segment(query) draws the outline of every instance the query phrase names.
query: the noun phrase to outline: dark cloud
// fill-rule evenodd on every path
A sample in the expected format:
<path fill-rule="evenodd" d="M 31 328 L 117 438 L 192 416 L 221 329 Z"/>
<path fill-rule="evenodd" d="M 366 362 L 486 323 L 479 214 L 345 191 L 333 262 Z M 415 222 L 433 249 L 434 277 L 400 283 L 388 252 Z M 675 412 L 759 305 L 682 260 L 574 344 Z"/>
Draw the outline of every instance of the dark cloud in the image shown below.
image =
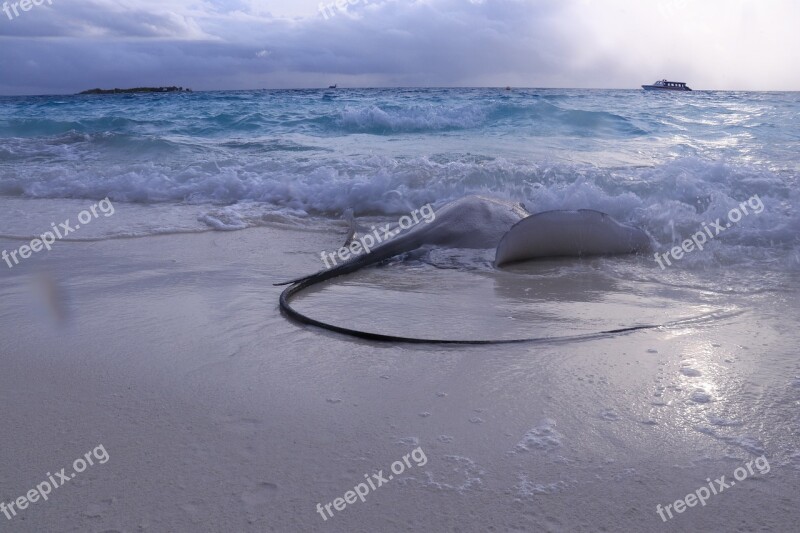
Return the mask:
<path fill-rule="evenodd" d="M 359 86 L 439 86 L 490 85 L 632 87 L 656 77 L 685 75 L 717 81 L 707 72 L 734 54 L 740 64 L 759 60 L 750 43 L 740 51 L 720 49 L 719 42 L 726 29 L 702 35 L 687 17 L 688 0 L 657 0 L 656 8 L 625 0 L 610 0 L 601 3 L 590 0 L 391 0 L 360 2 L 328 18 L 315 11 L 302 19 L 271 15 L 269 3 L 253 0 L 206 1 L 156 0 L 53 0 L 53 6 L 39 6 L 10 21 L 0 12 L 0 94 L 68 93 L 91 87 L 117 87 L 143 85 L 182 85 L 199 89 L 326 86 L 329 82 Z M 647 40 L 652 28 L 663 28 L 670 16 L 678 21 L 668 39 Z M 761 25 L 773 24 L 778 35 L 785 27 L 770 18 L 770 12 L 759 12 Z M 774 68 L 781 84 L 793 83 L 798 75 Z M 772 46 L 792 50 L 789 44 Z"/>

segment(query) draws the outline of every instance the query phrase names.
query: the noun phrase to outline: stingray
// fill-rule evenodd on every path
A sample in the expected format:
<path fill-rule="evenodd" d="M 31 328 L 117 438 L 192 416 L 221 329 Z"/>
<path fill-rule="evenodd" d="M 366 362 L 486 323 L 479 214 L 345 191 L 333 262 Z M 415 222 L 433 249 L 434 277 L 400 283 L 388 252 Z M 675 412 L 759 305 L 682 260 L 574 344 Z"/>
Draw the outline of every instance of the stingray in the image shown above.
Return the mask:
<path fill-rule="evenodd" d="M 498 340 L 462 340 L 424 339 L 365 332 L 329 324 L 304 315 L 291 306 L 292 297 L 314 285 L 426 246 L 450 248 L 496 249 L 494 265 L 498 267 L 516 262 L 558 257 L 578 257 L 642 253 L 649 250 L 653 243 L 647 233 L 641 229 L 618 222 L 608 214 L 592 210 L 557 210 L 530 214 L 523 204 L 473 194 L 454 201 L 439 208 L 430 222 L 421 222 L 405 230 L 385 228 L 386 234 L 395 234 L 365 254 L 355 256 L 340 264 L 313 274 L 275 285 L 289 285 L 280 296 L 280 308 L 290 318 L 305 324 L 314 325 L 331 331 L 373 340 L 404 343 L 471 344 L 496 344 L 541 341 L 553 341 L 553 337 Z M 562 339 L 578 339 L 662 327 L 657 325 L 640 325 L 592 334 L 557 338 Z M 358 229 L 354 219 L 349 216 L 351 227 L 347 242 L 351 241 Z"/>

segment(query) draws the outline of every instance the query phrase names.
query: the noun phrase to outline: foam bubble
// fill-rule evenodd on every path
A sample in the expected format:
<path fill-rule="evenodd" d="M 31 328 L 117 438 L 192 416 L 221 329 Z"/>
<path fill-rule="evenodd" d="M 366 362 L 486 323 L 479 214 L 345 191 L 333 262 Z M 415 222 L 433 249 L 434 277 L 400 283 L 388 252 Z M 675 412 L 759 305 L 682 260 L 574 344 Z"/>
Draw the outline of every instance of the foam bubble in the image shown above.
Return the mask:
<path fill-rule="evenodd" d="M 537 450 L 546 451 L 551 451 L 560 447 L 562 444 L 563 435 L 555 430 L 556 421 L 548 418 L 543 420 L 536 426 L 527 432 L 517 444 L 514 450 L 520 452 Z"/>

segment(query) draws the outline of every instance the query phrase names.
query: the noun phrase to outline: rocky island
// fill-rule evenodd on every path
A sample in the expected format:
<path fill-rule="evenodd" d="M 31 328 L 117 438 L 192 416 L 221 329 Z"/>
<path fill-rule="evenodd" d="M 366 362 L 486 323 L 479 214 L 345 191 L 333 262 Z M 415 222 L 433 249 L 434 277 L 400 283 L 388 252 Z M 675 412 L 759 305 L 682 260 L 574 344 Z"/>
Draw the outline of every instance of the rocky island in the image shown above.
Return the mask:
<path fill-rule="evenodd" d="M 157 93 L 180 92 L 192 92 L 192 90 L 188 88 L 184 89 L 183 87 L 169 86 L 171 87 L 142 87 L 123 89 L 116 88 L 114 89 L 104 89 L 96 88 L 80 92 L 81 95 L 92 94 L 113 94 L 136 93 Z"/>

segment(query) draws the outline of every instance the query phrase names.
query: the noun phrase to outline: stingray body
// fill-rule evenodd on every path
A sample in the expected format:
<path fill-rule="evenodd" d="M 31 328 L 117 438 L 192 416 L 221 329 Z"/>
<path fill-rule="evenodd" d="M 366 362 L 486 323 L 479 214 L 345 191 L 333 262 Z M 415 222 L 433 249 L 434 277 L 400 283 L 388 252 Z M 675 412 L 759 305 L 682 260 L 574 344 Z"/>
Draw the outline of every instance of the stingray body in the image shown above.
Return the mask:
<path fill-rule="evenodd" d="M 411 228 L 384 242 L 367 253 L 352 258 L 336 266 L 302 278 L 279 284 L 284 285 L 312 279 L 317 283 L 342 275 L 350 273 L 362 268 L 427 245 L 451 248 L 495 248 L 507 232 L 516 224 L 530 215 L 520 204 L 483 196 L 467 196 L 445 205 L 435 212 L 435 218 L 429 223 L 421 222 Z"/>
<path fill-rule="evenodd" d="M 637 228 L 619 223 L 607 214 L 591 210 L 569 211 L 549 211 L 531 216 L 521 204 L 483 196 L 468 196 L 445 205 L 435 212 L 435 218 L 429 223 L 420 223 L 377 246 L 368 253 L 353 258 L 332 268 L 301 278 L 275 285 L 292 285 L 282 292 L 280 301 L 281 309 L 293 319 L 330 330 L 373 340 L 401 342 L 488 344 L 493 343 L 526 342 L 546 339 L 524 339 L 496 341 L 470 341 L 422 339 L 367 333 L 328 324 L 303 315 L 291 307 L 290 299 L 300 291 L 329 279 L 346 274 L 427 245 L 443 247 L 485 249 L 497 247 L 495 266 L 513 262 L 559 256 L 581 256 L 644 252 L 650 246 L 650 239 L 645 232 Z M 658 326 L 638 326 L 600 333 L 617 333 Z"/>

